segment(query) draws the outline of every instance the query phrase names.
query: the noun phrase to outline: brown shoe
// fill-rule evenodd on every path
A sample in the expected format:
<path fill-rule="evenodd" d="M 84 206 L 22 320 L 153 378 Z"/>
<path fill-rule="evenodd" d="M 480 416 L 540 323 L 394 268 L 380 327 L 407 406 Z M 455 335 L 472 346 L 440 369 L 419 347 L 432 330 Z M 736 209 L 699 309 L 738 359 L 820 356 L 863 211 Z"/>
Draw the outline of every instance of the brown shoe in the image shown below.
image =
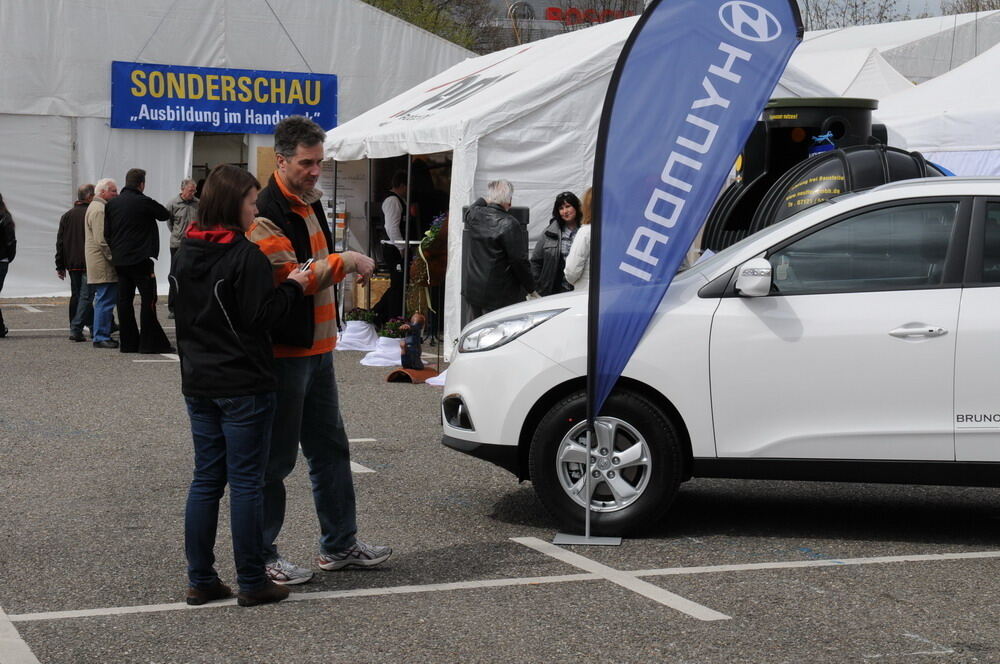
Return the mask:
<path fill-rule="evenodd" d="M 202 605 L 210 601 L 229 598 L 233 596 L 232 590 L 220 580 L 216 579 L 215 584 L 203 589 L 188 586 L 186 594 L 186 603 L 189 605 Z"/>
<path fill-rule="evenodd" d="M 265 585 L 259 589 L 247 592 L 240 591 L 237 596 L 237 603 L 241 606 L 248 607 L 268 603 L 278 602 L 285 599 L 289 596 L 290 592 L 286 587 L 267 580 Z"/>

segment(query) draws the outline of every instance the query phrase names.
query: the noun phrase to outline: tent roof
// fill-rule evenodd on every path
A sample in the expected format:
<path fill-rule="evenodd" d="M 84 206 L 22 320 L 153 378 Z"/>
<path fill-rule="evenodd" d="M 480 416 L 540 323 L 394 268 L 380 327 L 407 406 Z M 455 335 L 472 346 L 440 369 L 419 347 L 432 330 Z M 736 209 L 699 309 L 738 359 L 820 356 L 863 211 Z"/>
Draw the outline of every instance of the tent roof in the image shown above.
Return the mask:
<path fill-rule="evenodd" d="M 830 87 L 836 96 L 880 99 L 886 96 L 912 88 L 913 84 L 891 66 L 875 48 L 856 48 L 842 51 L 796 51 L 791 58 L 790 65 L 807 72 L 817 72 L 821 76 L 823 83 Z"/>
<path fill-rule="evenodd" d="M 630 17 L 514 47 L 465 61 L 329 132 L 326 141 L 326 157 L 344 161 L 365 158 L 381 158 L 406 154 L 422 154 L 451 150 L 469 138 L 484 136 L 582 88 L 596 79 L 610 77 L 625 42 L 640 17 Z M 790 64 L 775 91 L 775 96 L 839 96 L 833 89 L 796 66 Z M 598 99 L 584 99 L 580 103 L 603 104 L 603 95 Z"/>
<path fill-rule="evenodd" d="M 797 54 L 825 52 L 829 53 L 850 51 L 858 48 L 877 49 L 891 66 L 911 82 L 920 83 L 942 74 L 979 55 L 1000 42 L 1000 11 L 985 11 L 976 13 L 942 16 L 904 21 L 807 32 Z"/>
<path fill-rule="evenodd" d="M 945 74 L 917 86 L 910 90 L 893 95 L 881 101 L 876 117 L 888 127 L 902 136 L 910 149 L 924 151 L 979 150 L 1000 150 L 1000 87 L 990 84 L 1000 66 L 1000 44 L 979 56 Z"/>
<path fill-rule="evenodd" d="M 177 0 L 166 3 L 161 0 L 87 0 L 2 0 L 0 8 L 0 113 L 107 118 L 110 114 L 110 62 L 116 60 L 178 65 L 327 73 L 339 75 L 340 120 L 351 118 L 415 82 L 474 54 L 358 0 Z"/>

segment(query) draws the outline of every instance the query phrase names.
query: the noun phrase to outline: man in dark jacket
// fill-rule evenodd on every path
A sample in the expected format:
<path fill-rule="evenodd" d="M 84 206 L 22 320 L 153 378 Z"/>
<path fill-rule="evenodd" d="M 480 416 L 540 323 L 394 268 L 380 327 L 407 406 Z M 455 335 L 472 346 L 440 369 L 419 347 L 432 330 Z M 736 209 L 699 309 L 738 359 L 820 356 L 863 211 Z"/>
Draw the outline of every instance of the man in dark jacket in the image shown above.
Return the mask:
<path fill-rule="evenodd" d="M 532 298 L 538 297 L 528 258 L 528 236 L 526 226 L 508 212 L 512 202 L 513 186 L 508 180 L 498 180 L 489 183 L 485 199 L 480 198 L 468 209 L 465 219 L 465 231 L 468 235 L 467 253 L 464 257 L 465 274 L 462 293 L 469 305 L 471 318 L 476 318 L 496 309 Z"/>
<path fill-rule="evenodd" d="M 156 317 L 156 282 L 152 259 L 159 256 L 159 235 L 156 220 L 165 221 L 171 217 L 166 208 L 143 193 L 146 172 L 135 167 L 126 173 L 125 187 L 106 205 L 104 233 L 112 254 L 112 260 L 119 278 L 119 285 L 117 305 L 120 330 L 120 353 L 156 353 L 175 352 Z M 140 294 L 140 329 L 136 323 L 133 306 L 136 289 Z"/>
<path fill-rule="evenodd" d="M 71 295 L 69 304 L 70 340 L 76 342 L 84 342 L 83 327 L 92 327 L 93 319 L 92 295 L 88 287 L 85 254 L 85 217 L 87 209 L 94 196 L 94 184 L 83 184 L 78 189 L 78 196 L 72 208 L 61 217 L 57 233 L 55 261 L 56 272 L 60 279 L 64 280 L 69 272 L 71 287 Z"/>

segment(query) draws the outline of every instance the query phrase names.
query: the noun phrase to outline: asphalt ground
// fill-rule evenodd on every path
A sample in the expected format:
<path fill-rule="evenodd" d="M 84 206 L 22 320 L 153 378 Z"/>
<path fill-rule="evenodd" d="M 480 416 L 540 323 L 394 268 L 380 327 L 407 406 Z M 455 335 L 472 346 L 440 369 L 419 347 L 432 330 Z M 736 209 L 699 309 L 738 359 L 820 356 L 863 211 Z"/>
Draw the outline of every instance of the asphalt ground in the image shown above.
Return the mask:
<path fill-rule="evenodd" d="M 100 662 L 635 662 L 1000 662 L 1000 509 L 997 490 L 980 489 L 698 480 L 685 484 L 665 521 L 642 538 L 626 539 L 620 547 L 554 547 L 549 543 L 558 529 L 532 493 L 505 471 L 440 446 L 439 388 L 385 383 L 386 369 L 360 366 L 361 352 L 336 352 L 336 370 L 354 461 L 370 471 L 355 474 L 361 538 L 394 546 L 394 555 L 381 568 L 321 573 L 279 605 L 243 608 L 228 602 L 191 609 L 182 604 L 185 581 L 181 521 L 192 462 L 188 424 L 179 388 L 178 364 L 169 357 L 121 354 L 67 341 L 65 301 L 39 300 L 1 304 L 11 334 L 0 342 L 0 664 Z M 288 481 L 290 511 L 278 546 L 287 557 L 304 565 L 313 559 L 317 529 L 303 460 Z M 235 579 L 224 508 L 216 556 L 223 580 Z M 173 332 L 161 306 L 161 322 Z"/>

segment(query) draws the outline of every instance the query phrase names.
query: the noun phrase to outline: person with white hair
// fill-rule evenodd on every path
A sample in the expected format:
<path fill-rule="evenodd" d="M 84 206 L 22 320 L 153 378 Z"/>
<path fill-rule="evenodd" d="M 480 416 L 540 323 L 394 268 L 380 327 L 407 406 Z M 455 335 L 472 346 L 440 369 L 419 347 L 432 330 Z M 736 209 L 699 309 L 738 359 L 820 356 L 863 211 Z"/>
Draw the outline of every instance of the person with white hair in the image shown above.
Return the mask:
<path fill-rule="evenodd" d="M 106 203 L 118 195 L 117 183 L 109 177 L 98 181 L 94 186 L 94 196 L 87 208 L 85 215 L 85 240 L 84 247 L 88 286 L 93 292 L 93 305 L 94 313 L 92 329 L 92 341 L 95 348 L 111 349 L 118 348 L 118 343 L 110 337 L 114 321 L 113 313 L 117 297 L 118 275 L 111 261 L 111 251 L 105 237 L 104 228 Z"/>
<path fill-rule="evenodd" d="M 465 276 L 462 287 L 462 294 L 469 306 L 470 318 L 476 318 L 496 309 L 538 296 L 528 257 L 528 235 L 526 225 L 509 213 L 512 204 L 513 184 L 503 179 L 489 182 L 486 196 L 473 203 L 466 212 L 465 227 L 469 242 L 464 258 Z"/>
<path fill-rule="evenodd" d="M 192 178 L 186 178 L 181 181 L 179 194 L 166 205 L 170 215 L 167 224 L 170 234 L 169 247 L 172 270 L 176 253 L 191 224 L 197 218 L 199 200 L 196 196 L 197 184 Z M 174 318 L 174 303 L 176 295 L 175 286 L 172 280 L 169 285 L 168 298 L 168 318 Z"/>

